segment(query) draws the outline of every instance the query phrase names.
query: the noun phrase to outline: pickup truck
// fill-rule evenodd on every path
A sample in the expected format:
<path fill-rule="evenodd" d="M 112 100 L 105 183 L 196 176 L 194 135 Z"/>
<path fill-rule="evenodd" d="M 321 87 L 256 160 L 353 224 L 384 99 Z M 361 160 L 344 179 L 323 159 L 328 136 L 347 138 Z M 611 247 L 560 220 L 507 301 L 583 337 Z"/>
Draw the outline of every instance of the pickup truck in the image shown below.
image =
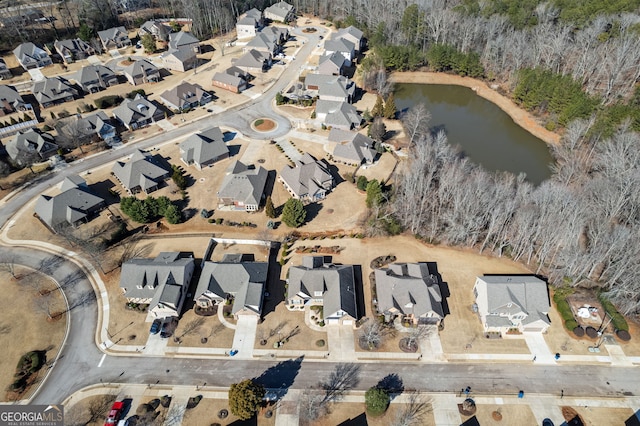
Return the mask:
<path fill-rule="evenodd" d="M 104 426 L 111 426 L 116 424 L 119 420 L 122 415 L 124 407 L 124 403 L 121 401 L 114 402 L 110 411 L 104 423 Z"/>

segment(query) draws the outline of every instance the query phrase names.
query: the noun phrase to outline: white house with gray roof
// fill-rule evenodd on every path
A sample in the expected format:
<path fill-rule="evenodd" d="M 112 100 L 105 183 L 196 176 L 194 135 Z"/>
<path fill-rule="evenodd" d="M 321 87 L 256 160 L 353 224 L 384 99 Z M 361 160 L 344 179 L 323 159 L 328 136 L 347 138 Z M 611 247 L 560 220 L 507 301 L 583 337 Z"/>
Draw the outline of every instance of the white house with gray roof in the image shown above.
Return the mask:
<path fill-rule="evenodd" d="M 374 269 L 378 313 L 385 316 L 385 321 L 389 322 L 398 317 L 403 321 L 408 321 L 414 324 L 423 324 L 438 325 L 444 317 L 443 300 L 438 276 L 430 273 L 428 264 L 424 262 L 417 263 L 393 263 L 384 268 Z"/>
<path fill-rule="evenodd" d="M 200 171 L 203 167 L 212 166 L 215 162 L 229 157 L 229 150 L 225 143 L 224 136 L 219 127 L 212 127 L 201 132 L 190 136 L 179 144 L 181 160 L 187 165 L 195 165 Z"/>
<path fill-rule="evenodd" d="M 108 51 L 114 49 L 118 49 L 131 46 L 132 44 L 127 31 L 124 26 L 120 26 L 111 28 L 98 32 L 98 36 L 105 50 Z"/>
<path fill-rule="evenodd" d="M 158 82 L 162 79 L 159 69 L 153 64 L 145 59 L 137 60 L 136 61 L 123 69 L 123 73 L 131 85 L 135 85 Z"/>
<path fill-rule="evenodd" d="M 362 116 L 359 114 L 354 106 L 346 102 L 323 100 L 318 100 L 316 103 L 316 119 L 322 122 L 328 127 L 346 130 L 358 129 L 362 122 Z"/>
<path fill-rule="evenodd" d="M 264 18 L 269 20 L 287 23 L 295 18 L 295 8 L 283 0 L 268 7 L 264 11 Z"/>
<path fill-rule="evenodd" d="M 346 64 L 346 60 L 344 56 L 336 52 L 334 52 L 327 55 L 320 56 L 318 65 L 315 72 L 318 74 L 338 76 L 343 74 Z"/>
<path fill-rule="evenodd" d="M 199 45 L 200 43 L 198 39 L 188 32 L 181 31 L 176 33 L 171 33 L 169 36 L 169 41 L 168 45 L 170 49 L 188 49 L 193 51 L 199 53 L 200 49 Z"/>
<path fill-rule="evenodd" d="M 314 74 L 308 74 L 305 78 L 305 88 L 311 97 L 317 95 L 320 100 L 346 102 L 351 103 L 354 97 L 356 88 L 355 82 L 344 76 L 329 75 L 323 74 Z"/>
<path fill-rule="evenodd" d="M 195 269 L 195 264 L 192 253 L 166 252 L 161 252 L 156 258 L 152 259 L 135 258 L 123 263 L 121 268 L 120 287 L 127 301 L 132 303 L 149 304 L 148 312 L 154 318 L 162 319 L 179 316 Z"/>
<path fill-rule="evenodd" d="M 354 43 L 344 38 L 335 38 L 335 36 L 330 39 L 326 39 L 324 44 L 325 54 L 329 55 L 333 53 L 337 53 L 343 56 L 346 62 L 346 66 L 351 66 L 352 62 L 355 58 L 356 52 Z"/>
<path fill-rule="evenodd" d="M 236 210 L 257 211 L 264 198 L 264 191 L 268 175 L 267 170 L 260 166 L 256 167 L 246 165 L 240 161 L 236 161 L 228 167 L 226 175 L 217 194 L 218 197 L 219 207 L 227 207 L 231 206 Z"/>
<path fill-rule="evenodd" d="M 55 142 L 55 138 L 51 135 L 43 132 L 37 129 L 30 129 L 24 132 L 20 131 L 11 139 L 7 142 L 5 147 L 9 157 L 19 165 L 26 165 L 21 158 L 24 156 L 30 157 L 32 156 L 44 160 L 50 157 L 56 153 L 58 146 Z"/>
<path fill-rule="evenodd" d="M 117 84 L 119 84 L 118 77 L 111 69 L 106 66 L 98 64 L 99 65 L 89 65 L 78 70 L 72 78 L 86 93 L 95 93 Z"/>
<path fill-rule="evenodd" d="M 332 38 L 335 39 L 344 39 L 354 44 L 354 49 L 356 53 L 360 52 L 364 47 L 365 43 L 364 34 L 361 30 L 353 26 L 348 27 L 339 29 Z"/>
<path fill-rule="evenodd" d="M 121 122 L 128 130 L 134 130 L 148 126 L 164 118 L 164 114 L 153 102 L 148 100 L 138 93 L 134 99 L 126 99 L 112 111 L 113 117 Z"/>
<path fill-rule="evenodd" d="M 359 318 L 356 296 L 356 287 L 355 273 L 353 265 L 338 265 L 331 263 L 324 263 L 324 256 L 303 256 L 301 266 L 290 266 L 287 280 L 288 288 L 287 309 L 292 310 L 304 310 L 305 306 L 319 305 L 323 307 L 322 315 L 325 322 L 329 324 L 334 323 L 351 324 Z"/>
<path fill-rule="evenodd" d="M 159 162 L 157 158 L 140 150 L 136 150 L 132 155 L 128 162 L 124 162 L 116 161 L 112 169 L 112 173 L 127 191 L 128 193 L 133 194 L 144 192 L 148 194 L 158 189 L 161 183 L 170 176 L 170 169 Z"/>
<path fill-rule="evenodd" d="M 258 31 L 260 31 L 264 25 L 263 14 L 262 12 L 255 8 L 253 8 L 238 17 L 236 24 L 236 31 L 238 39 L 245 39 L 255 37 Z"/>
<path fill-rule="evenodd" d="M 358 132 L 347 131 L 336 128 L 332 128 L 328 136 L 328 140 L 336 143 L 333 152 L 333 156 L 334 160 L 348 164 L 352 164 L 359 165 L 363 163 L 372 164 L 378 154 L 374 147 L 374 141 L 370 138 Z"/>
<path fill-rule="evenodd" d="M 241 315 L 250 315 L 261 316 L 264 294 L 268 276 L 268 262 L 254 262 L 252 256 L 245 255 L 226 254 L 221 262 L 205 261 L 195 293 L 194 302 L 201 308 L 210 308 L 216 305 L 223 305 L 226 300 L 232 300 L 232 314 L 236 319 Z"/>
<path fill-rule="evenodd" d="M 21 44 L 13 50 L 14 55 L 22 67 L 26 70 L 45 67 L 45 66 L 52 65 L 52 61 L 48 53 L 43 49 L 30 42 Z"/>
<path fill-rule="evenodd" d="M 23 111 L 32 110 L 31 104 L 25 102 L 23 98 L 15 88 L 14 86 L 8 85 L 0 85 L 0 116 L 12 113 L 18 111 Z"/>
<path fill-rule="evenodd" d="M 62 103 L 73 101 L 78 94 L 77 90 L 73 88 L 70 82 L 62 77 L 58 76 L 34 82 L 32 90 L 36 99 L 41 106 L 45 108 Z"/>
<path fill-rule="evenodd" d="M 485 275 L 477 278 L 473 290 L 476 302 L 477 312 L 483 325 L 485 332 L 492 332 L 505 333 L 512 329 L 522 332 L 544 333 L 550 325 L 549 313 L 550 305 L 548 290 L 546 282 L 532 275 Z"/>
<path fill-rule="evenodd" d="M 83 222 L 87 222 L 105 207 L 104 199 L 94 194 L 88 187 L 85 180 L 78 176 L 74 175 L 65 178 L 61 184 L 61 192 L 56 196 L 40 195 L 36 203 L 35 213 L 39 219 L 49 227 L 54 232 L 61 226 L 67 225 L 76 226 Z"/>
<path fill-rule="evenodd" d="M 60 41 L 56 40 L 54 43 L 54 47 L 57 52 L 62 58 L 65 63 L 71 63 L 75 61 L 84 59 L 96 53 L 95 49 L 88 43 L 78 38 L 74 39 L 69 39 Z"/>
<path fill-rule="evenodd" d="M 329 169 L 329 165 L 324 159 L 318 160 L 310 154 L 306 153 L 295 164 L 295 168 L 288 165 L 280 172 L 279 179 L 293 198 L 311 202 L 321 200 L 325 198 L 327 193 L 334 187 L 334 182 L 333 177 Z"/>

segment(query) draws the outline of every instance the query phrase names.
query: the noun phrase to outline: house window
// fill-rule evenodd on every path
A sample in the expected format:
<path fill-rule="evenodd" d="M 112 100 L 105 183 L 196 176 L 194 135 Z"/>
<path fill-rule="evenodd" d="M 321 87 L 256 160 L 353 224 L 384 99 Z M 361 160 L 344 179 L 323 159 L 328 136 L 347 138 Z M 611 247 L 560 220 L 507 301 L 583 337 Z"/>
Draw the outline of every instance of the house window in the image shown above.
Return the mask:
<path fill-rule="evenodd" d="M 323 293 L 322 291 L 314 291 L 314 297 L 322 297 Z"/>
<path fill-rule="evenodd" d="M 474 288 L 473 292 L 476 299 L 478 298 L 478 293 L 477 288 L 474 287 Z"/>
<path fill-rule="evenodd" d="M 143 289 L 143 286 L 142 285 L 137 285 L 137 289 L 141 289 L 139 290 Z"/>

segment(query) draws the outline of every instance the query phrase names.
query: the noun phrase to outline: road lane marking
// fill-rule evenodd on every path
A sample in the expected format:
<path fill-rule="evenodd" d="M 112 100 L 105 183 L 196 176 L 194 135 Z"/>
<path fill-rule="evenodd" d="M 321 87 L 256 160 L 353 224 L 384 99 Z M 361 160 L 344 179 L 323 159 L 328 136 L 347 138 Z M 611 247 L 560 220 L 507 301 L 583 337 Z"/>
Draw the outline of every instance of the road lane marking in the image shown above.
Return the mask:
<path fill-rule="evenodd" d="M 98 367 L 99 369 L 102 365 L 106 357 L 106 353 L 105 355 L 104 353 L 98 365 Z"/>

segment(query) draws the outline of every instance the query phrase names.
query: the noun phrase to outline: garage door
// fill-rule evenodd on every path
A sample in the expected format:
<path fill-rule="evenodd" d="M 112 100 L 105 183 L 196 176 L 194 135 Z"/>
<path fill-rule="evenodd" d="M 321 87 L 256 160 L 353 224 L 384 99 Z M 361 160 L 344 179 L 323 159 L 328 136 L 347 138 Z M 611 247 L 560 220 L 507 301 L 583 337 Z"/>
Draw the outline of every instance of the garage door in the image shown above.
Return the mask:
<path fill-rule="evenodd" d="M 353 320 L 344 320 L 343 323 L 343 325 L 348 325 L 352 326 L 353 324 Z"/>
<path fill-rule="evenodd" d="M 327 323 L 330 324 L 339 324 L 339 320 L 337 319 L 328 319 Z"/>

